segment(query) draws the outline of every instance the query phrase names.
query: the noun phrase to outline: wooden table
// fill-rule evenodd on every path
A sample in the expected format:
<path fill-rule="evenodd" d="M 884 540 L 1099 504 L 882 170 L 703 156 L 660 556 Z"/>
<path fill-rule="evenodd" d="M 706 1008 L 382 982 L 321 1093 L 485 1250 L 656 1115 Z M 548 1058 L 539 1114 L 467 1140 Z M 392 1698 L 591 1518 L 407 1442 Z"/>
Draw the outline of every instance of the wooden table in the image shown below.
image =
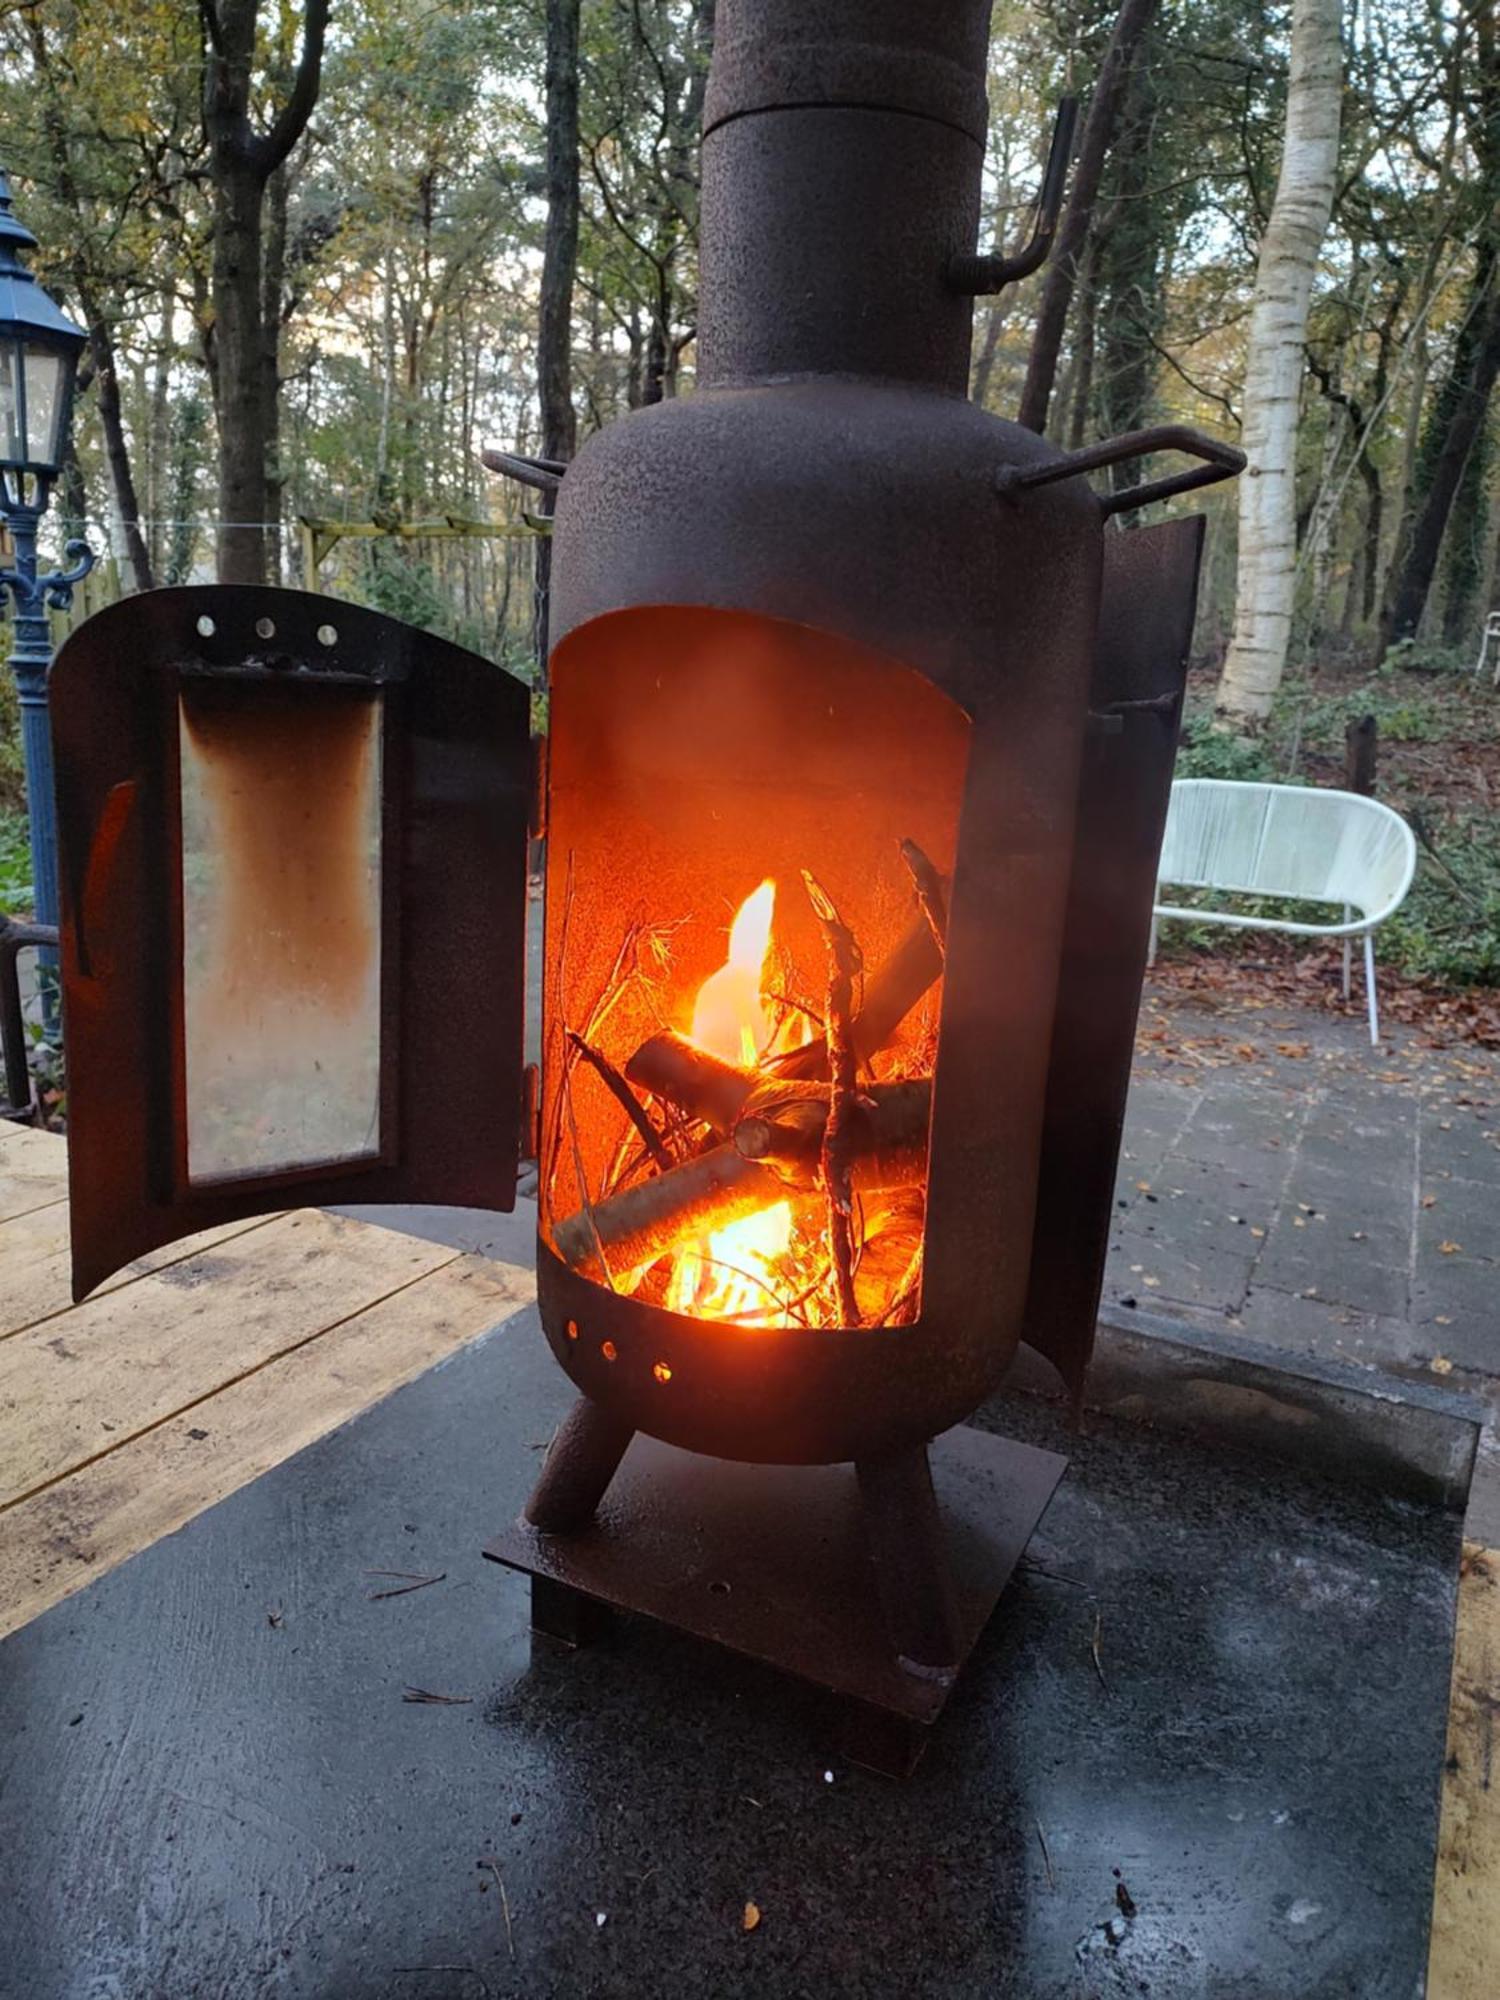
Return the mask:
<path fill-rule="evenodd" d="M 78 1307 L 69 1303 L 66 1141 L 56 1136 L 0 1123 L 0 1636 L 19 1626 L 378 1400 L 527 1303 L 534 1295 L 533 1273 L 367 1224 L 306 1209 L 227 1226 L 168 1247 L 128 1267 Z"/>

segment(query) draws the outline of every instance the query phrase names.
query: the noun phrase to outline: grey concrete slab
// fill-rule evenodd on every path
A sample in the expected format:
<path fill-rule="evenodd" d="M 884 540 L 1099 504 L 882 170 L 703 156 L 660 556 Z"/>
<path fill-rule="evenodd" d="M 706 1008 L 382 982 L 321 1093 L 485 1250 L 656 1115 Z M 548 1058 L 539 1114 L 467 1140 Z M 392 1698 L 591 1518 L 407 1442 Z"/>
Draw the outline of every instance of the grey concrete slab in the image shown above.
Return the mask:
<path fill-rule="evenodd" d="M 1239 1312 L 1227 1317 L 1225 1324 L 1274 1350 L 1301 1355 L 1316 1355 L 1399 1376 L 1412 1372 L 1423 1373 L 1433 1351 L 1429 1343 L 1424 1349 L 1417 1330 L 1407 1318 L 1381 1315 L 1319 1297 L 1281 1290 L 1256 1278 Z"/>
<path fill-rule="evenodd" d="M 1291 1351 L 1340 1357 L 1400 1377 L 1455 1374 L 1500 1404 L 1500 1054 L 1473 1047 L 1433 1048 L 1406 1029 L 1390 1031 L 1381 1050 L 1371 1052 L 1355 1021 L 1292 1010 L 1212 1010 L 1148 994 L 1149 1031 L 1139 1044 L 1135 1086 L 1144 1093 L 1144 1143 L 1136 1144 L 1132 1108 L 1124 1137 L 1147 1170 L 1123 1162 L 1105 1297 L 1131 1296 L 1201 1326 L 1242 1325 L 1248 1338 Z M 1242 1214 L 1255 1256 L 1246 1291 L 1232 1262 L 1219 1270 L 1200 1254 L 1203 1243 L 1231 1258 L 1235 1252 Z M 1176 1250 L 1195 1272 L 1146 1292 L 1130 1264 L 1166 1263 Z M 1174 1093 L 1187 1112 L 1174 1137 L 1168 1137 Z"/>
<path fill-rule="evenodd" d="M 1235 1310 L 1245 1295 L 1253 1263 L 1249 1256 L 1226 1254 L 1206 1245 L 1185 1246 L 1179 1241 L 1150 1237 L 1123 1230 L 1112 1245 L 1111 1272 L 1116 1298 L 1134 1296 L 1145 1303 L 1177 1301 L 1224 1312 Z"/>
<path fill-rule="evenodd" d="M 1281 1229 L 1256 1265 L 1256 1281 L 1291 1292 L 1397 1318 L 1407 1315 L 1409 1278 L 1406 1267 L 1393 1268 L 1374 1262 L 1362 1254 L 1363 1246 L 1335 1238 L 1324 1244 L 1292 1242 Z"/>
<path fill-rule="evenodd" d="M 1456 1107 L 1445 1111 L 1429 1110 L 1422 1119 L 1422 1149 L 1424 1174 L 1432 1175 L 1445 1174 L 1487 1184 L 1492 1189 L 1500 1190 L 1500 1114 L 1492 1107 L 1480 1113 Z"/>

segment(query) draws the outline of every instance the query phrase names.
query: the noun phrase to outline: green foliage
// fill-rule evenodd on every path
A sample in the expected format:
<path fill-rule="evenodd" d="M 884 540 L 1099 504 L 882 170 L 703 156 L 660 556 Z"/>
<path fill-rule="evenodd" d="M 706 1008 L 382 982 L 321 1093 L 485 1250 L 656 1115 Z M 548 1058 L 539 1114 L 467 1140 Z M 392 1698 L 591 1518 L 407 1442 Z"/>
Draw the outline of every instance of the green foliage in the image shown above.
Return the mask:
<path fill-rule="evenodd" d="M 1453 733 L 1452 704 L 1437 694 L 1394 692 L 1376 682 L 1306 701 L 1301 708 L 1301 736 L 1303 745 L 1342 755 L 1346 726 L 1368 715 L 1374 715 L 1380 740 L 1404 742 L 1438 742 Z"/>
<path fill-rule="evenodd" d="M 1261 740 L 1245 740 L 1211 727 L 1208 716 L 1206 712 L 1200 717 L 1190 717 L 1184 726 L 1174 774 L 1183 778 L 1209 778 L 1250 782 L 1273 781 L 1280 776 L 1271 759 L 1266 744 Z"/>
<path fill-rule="evenodd" d="M 0 811 L 0 914 L 16 916 L 29 914 L 32 906 L 32 874 L 27 820 L 24 813 L 11 809 Z"/>
<path fill-rule="evenodd" d="M 1407 973 L 1432 977 L 1449 984 L 1500 984 L 1500 835 L 1490 814 L 1462 813 L 1447 821 L 1437 842 L 1441 862 L 1423 850 L 1409 898 L 1380 934 L 1381 957 Z"/>
<path fill-rule="evenodd" d="M 24 768 L 20 740 L 19 704 L 13 676 L 0 667 L 0 815 L 20 811 L 24 804 Z"/>
<path fill-rule="evenodd" d="M 412 554 L 402 541 L 393 537 L 373 541 L 364 581 L 364 593 L 368 602 L 382 613 L 427 630 L 444 633 L 445 605 L 430 564 Z"/>
<path fill-rule="evenodd" d="M 1383 676 L 1406 671 L 1437 674 L 1469 675 L 1473 665 L 1472 655 L 1458 647 L 1408 639 L 1395 643 L 1388 649 L 1381 670 Z"/>

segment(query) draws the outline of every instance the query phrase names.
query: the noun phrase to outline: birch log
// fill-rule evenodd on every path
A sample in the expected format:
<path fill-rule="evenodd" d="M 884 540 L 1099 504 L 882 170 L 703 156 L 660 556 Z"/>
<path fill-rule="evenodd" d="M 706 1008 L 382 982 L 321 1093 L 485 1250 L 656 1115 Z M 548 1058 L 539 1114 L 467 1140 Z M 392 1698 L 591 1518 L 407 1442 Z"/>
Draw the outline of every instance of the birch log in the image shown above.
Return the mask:
<path fill-rule="evenodd" d="M 1221 678 L 1216 709 L 1222 726 L 1251 731 L 1268 716 L 1285 668 L 1291 629 L 1296 568 L 1296 450 L 1306 324 L 1318 256 L 1329 223 L 1335 189 L 1341 94 L 1340 0 L 1294 0 L 1291 59 L 1283 156 L 1274 202 L 1261 245 L 1250 327 L 1244 388 L 1242 441 L 1250 463 L 1239 483 L 1239 544 L 1234 632 Z"/>

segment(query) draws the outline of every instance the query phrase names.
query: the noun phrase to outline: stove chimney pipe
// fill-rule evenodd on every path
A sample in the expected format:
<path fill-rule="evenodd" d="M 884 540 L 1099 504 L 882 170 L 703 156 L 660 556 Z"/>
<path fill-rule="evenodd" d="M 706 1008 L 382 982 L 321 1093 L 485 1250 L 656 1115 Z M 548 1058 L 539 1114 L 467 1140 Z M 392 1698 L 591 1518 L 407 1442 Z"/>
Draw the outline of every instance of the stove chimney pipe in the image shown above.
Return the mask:
<path fill-rule="evenodd" d="M 721 0 L 706 100 L 702 167 L 699 385 L 706 388 L 824 375 L 883 378 L 967 393 L 973 302 L 949 281 L 949 269 L 975 252 L 987 116 L 986 72 L 991 0 Z"/>

